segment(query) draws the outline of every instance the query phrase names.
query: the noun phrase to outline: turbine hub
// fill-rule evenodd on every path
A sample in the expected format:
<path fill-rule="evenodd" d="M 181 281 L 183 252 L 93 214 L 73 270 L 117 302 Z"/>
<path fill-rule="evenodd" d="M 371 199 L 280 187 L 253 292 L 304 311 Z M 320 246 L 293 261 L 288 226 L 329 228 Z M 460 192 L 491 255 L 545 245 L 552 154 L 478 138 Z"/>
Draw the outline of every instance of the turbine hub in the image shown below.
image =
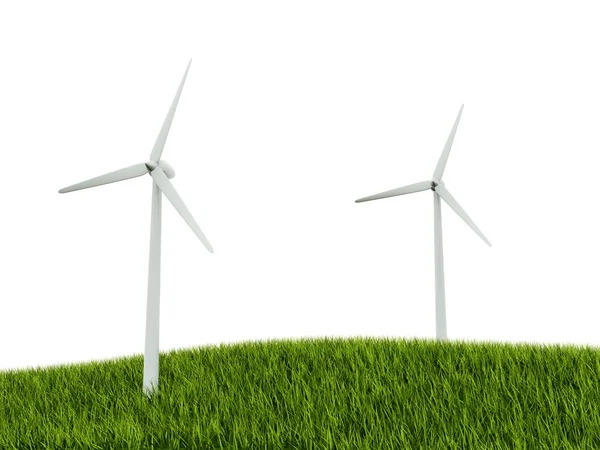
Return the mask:
<path fill-rule="evenodd" d="M 166 176 L 170 179 L 174 177 L 175 176 L 175 172 L 171 165 L 169 165 L 166 161 L 162 160 L 161 159 L 158 163 L 154 161 L 151 160 L 145 163 L 145 164 L 149 171 L 151 172 L 157 168 L 158 167 L 159 167 L 164 171 Z"/>
<path fill-rule="evenodd" d="M 435 180 L 431 180 L 431 190 L 434 191 L 435 191 L 435 187 L 439 185 L 441 181 L 433 179 Z"/>

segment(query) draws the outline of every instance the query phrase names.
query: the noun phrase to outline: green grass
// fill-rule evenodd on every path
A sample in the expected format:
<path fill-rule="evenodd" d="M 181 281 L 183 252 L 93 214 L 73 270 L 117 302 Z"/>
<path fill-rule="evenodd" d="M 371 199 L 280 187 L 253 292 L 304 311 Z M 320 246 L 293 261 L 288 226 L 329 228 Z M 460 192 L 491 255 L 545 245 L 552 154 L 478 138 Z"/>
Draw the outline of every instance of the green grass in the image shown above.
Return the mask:
<path fill-rule="evenodd" d="M 138 449 L 142 448 L 247 449 L 460 449 L 600 449 L 600 350 L 589 347 L 354 338 L 348 339 L 321 338 L 317 339 L 252 342 L 174 351 L 160 355 L 160 392 L 150 400 L 141 391 L 143 364 L 142 356 L 80 365 L 59 366 L 46 369 L 0 372 L 0 449 Z"/>

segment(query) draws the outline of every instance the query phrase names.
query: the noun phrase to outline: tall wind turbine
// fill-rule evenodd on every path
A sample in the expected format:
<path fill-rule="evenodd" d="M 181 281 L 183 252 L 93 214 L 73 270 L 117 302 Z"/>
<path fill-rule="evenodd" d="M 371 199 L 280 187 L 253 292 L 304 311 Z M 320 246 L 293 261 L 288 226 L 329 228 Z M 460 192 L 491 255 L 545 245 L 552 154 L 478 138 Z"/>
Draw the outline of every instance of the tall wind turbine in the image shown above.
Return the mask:
<path fill-rule="evenodd" d="M 161 157 L 182 90 L 191 64 L 190 60 L 150 155 L 149 161 L 137 164 L 84 181 L 59 190 L 59 193 L 66 193 L 120 181 L 141 176 L 149 173 L 153 180 L 152 185 L 151 222 L 148 285 L 147 298 L 146 325 L 144 363 L 143 390 L 149 397 L 158 387 L 159 359 L 159 331 L 160 285 L 161 233 L 161 220 L 162 198 L 163 193 L 188 225 L 208 250 L 213 253 L 212 247 L 172 184 L 169 180 L 175 176 L 175 170 L 165 161 Z"/>
<path fill-rule="evenodd" d="M 430 189 L 433 191 L 434 207 L 434 235 L 435 257 L 436 325 L 436 335 L 438 340 L 447 340 L 444 278 L 442 232 L 441 213 L 441 197 L 472 229 L 478 235 L 491 247 L 491 243 L 446 188 L 442 178 L 444 171 L 464 106 L 462 105 L 443 150 L 432 177 L 431 181 L 424 181 L 391 190 L 356 200 L 357 203 L 408 194 L 423 191 Z"/>

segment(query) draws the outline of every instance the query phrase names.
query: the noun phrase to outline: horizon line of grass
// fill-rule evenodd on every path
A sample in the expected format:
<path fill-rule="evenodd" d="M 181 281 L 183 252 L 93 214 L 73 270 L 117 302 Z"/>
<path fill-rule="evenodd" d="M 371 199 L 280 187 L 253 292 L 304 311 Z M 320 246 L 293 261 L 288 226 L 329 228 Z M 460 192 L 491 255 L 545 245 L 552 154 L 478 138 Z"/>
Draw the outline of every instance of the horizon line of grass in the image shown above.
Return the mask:
<path fill-rule="evenodd" d="M 0 448 L 65 449 L 159 448 L 298 449 L 362 448 L 379 449 L 600 449 L 600 349 L 585 345 L 455 341 L 378 337 L 315 337 L 226 343 L 161 352 L 159 390 L 150 400 L 142 392 L 143 355 L 102 361 L 0 372 Z"/>

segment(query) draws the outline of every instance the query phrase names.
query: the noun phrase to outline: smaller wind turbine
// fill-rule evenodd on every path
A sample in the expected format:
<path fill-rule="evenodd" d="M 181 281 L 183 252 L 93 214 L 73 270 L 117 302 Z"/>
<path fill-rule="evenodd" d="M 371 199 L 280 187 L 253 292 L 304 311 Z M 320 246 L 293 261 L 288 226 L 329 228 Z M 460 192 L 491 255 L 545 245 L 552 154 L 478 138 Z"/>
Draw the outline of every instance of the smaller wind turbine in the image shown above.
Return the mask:
<path fill-rule="evenodd" d="M 158 388 L 159 360 L 159 327 L 160 293 L 161 229 L 162 193 L 169 200 L 184 220 L 208 250 L 213 253 L 212 247 L 172 184 L 169 180 L 175 176 L 175 170 L 165 161 L 161 157 L 182 90 L 191 64 L 190 60 L 152 150 L 149 161 L 137 164 L 87 180 L 59 190 L 59 193 L 66 193 L 120 181 L 141 176 L 149 173 L 153 180 L 152 187 L 151 225 L 146 320 L 143 385 L 143 390 L 149 398 L 153 391 Z"/>
<path fill-rule="evenodd" d="M 464 105 L 462 105 L 433 174 L 432 180 L 420 182 L 359 199 L 354 202 L 358 203 L 424 191 L 429 189 L 433 190 L 434 206 L 434 228 L 436 307 L 436 335 L 438 340 L 447 340 L 444 278 L 441 209 L 440 196 L 472 229 L 478 235 L 491 247 L 491 243 L 450 193 L 445 186 L 442 177 L 461 116 Z"/>

